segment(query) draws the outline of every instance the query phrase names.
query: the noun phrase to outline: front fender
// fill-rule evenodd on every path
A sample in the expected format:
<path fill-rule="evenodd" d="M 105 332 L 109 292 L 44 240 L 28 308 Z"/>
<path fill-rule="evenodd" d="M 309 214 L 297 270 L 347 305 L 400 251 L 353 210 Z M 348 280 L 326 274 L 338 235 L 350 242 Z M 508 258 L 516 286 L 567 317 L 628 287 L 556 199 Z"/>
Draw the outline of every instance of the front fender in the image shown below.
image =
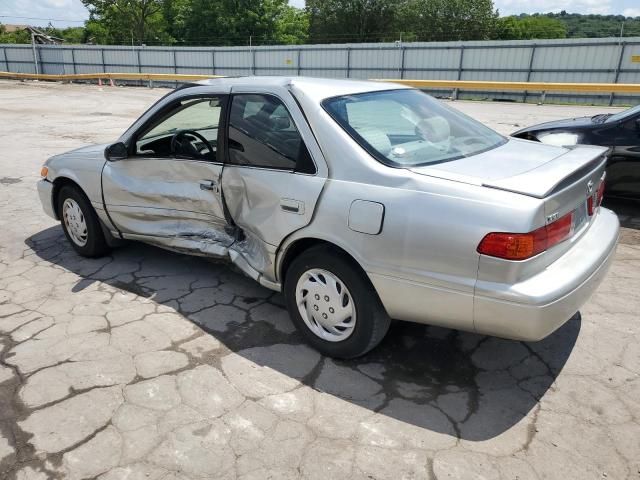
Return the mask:
<path fill-rule="evenodd" d="M 77 184 L 94 205 L 102 208 L 101 172 L 106 161 L 103 146 L 96 146 L 90 149 L 85 149 L 64 154 L 51 158 L 46 164 L 49 170 L 48 179 L 55 183 L 63 179 L 67 179 Z"/>

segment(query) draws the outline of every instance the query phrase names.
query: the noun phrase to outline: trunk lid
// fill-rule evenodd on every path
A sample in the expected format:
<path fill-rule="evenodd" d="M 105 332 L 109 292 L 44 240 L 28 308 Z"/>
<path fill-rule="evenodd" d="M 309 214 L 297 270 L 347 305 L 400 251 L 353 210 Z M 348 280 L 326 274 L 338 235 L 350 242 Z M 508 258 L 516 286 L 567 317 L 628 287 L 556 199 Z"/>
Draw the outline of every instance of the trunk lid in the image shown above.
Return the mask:
<path fill-rule="evenodd" d="M 518 139 L 509 139 L 504 145 L 477 155 L 445 163 L 410 169 L 415 173 L 508 191 L 538 198 L 544 198 L 569 183 L 571 178 L 595 169 L 604 161 L 604 155 L 607 151 L 607 147 L 587 146 L 579 146 L 571 148 L 559 147 Z"/>
<path fill-rule="evenodd" d="M 538 198 L 546 198 L 553 192 L 561 189 L 571 183 L 571 178 L 576 180 L 583 174 L 587 174 L 605 160 L 603 156 L 609 149 L 602 147 L 585 146 L 568 149 L 561 149 L 566 151 L 550 161 L 543 163 L 539 167 L 508 177 L 483 181 L 483 186 L 519 193 Z"/>

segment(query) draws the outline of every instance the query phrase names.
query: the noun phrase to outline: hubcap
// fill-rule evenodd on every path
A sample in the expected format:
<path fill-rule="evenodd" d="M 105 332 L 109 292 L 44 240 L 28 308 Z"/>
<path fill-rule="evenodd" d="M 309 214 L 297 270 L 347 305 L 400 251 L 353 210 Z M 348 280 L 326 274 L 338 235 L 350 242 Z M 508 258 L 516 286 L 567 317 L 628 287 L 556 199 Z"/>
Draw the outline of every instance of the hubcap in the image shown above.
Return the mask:
<path fill-rule="evenodd" d="M 314 334 L 323 339 L 332 342 L 338 342 L 347 339 L 353 332 L 356 322 L 356 312 L 354 303 L 350 293 L 346 286 L 337 276 L 330 272 L 322 269 L 311 269 L 302 274 L 297 283 L 296 290 L 296 300 L 299 312 L 306 325 Z"/>
<path fill-rule="evenodd" d="M 77 202 L 70 198 L 66 198 L 63 204 L 63 218 L 68 233 L 74 243 L 81 247 L 86 245 L 88 236 L 87 226 L 84 215 Z"/>

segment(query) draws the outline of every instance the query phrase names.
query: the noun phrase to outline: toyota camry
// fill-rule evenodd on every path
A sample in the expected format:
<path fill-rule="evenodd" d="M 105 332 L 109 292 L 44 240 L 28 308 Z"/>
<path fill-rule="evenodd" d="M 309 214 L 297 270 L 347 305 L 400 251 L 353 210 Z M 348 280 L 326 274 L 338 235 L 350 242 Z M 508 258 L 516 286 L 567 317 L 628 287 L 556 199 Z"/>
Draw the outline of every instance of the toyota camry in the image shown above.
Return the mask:
<path fill-rule="evenodd" d="M 503 136 L 418 90 L 388 83 L 285 77 L 218 78 L 176 89 L 158 101 L 112 144 L 85 147 L 48 159 L 37 187 L 45 211 L 60 222 L 70 245 L 83 257 L 102 256 L 123 240 L 139 241 L 187 254 L 224 258 L 265 287 L 283 293 L 293 322 L 309 343 L 324 354 L 345 359 L 361 355 L 375 347 L 385 336 L 392 318 L 530 341 L 543 339 L 574 315 L 598 286 L 611 263 L 618 237 L 618 218 L 601 205 L 607 148 L 588 146 L 561 147 Z"/>

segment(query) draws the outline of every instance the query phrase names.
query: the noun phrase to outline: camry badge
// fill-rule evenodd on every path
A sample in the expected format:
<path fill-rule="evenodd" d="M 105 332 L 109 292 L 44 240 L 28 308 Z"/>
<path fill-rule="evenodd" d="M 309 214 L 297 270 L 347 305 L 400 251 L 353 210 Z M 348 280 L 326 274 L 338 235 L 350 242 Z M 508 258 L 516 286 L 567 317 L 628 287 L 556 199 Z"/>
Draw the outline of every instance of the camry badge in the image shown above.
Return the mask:
<path fill-rule="evenodd" d="M 593 193 L 594 182 L 591 179 L 587 184 L 587 190 L 589 194 Z"/>

